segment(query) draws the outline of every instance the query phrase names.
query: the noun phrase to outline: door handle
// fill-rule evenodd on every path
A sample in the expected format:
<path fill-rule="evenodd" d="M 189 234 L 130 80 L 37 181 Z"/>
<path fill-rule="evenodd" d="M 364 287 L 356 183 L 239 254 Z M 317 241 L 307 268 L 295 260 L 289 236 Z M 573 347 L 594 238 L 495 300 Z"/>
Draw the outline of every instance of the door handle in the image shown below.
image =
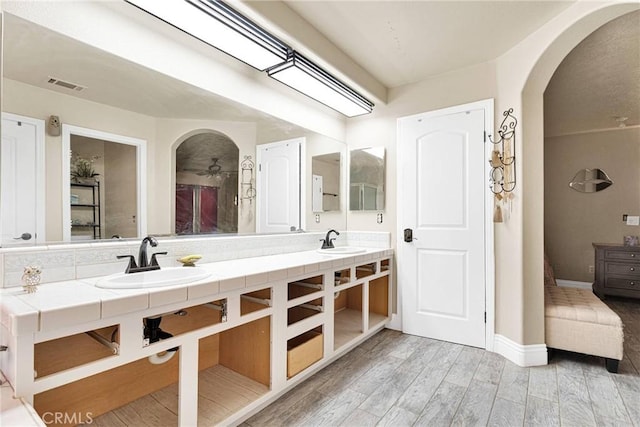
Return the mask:
<path fill-rule="evenodd" d="M 404 229 L 404 241 L 408 243 L 418 239 L 413 237 L 413 230 L 409 228 L 405 228 L 407 229 Z"/>
<path fill-rule="evenodd" d="M 29 240 L 33 237 L 32 236 L 30 233 L 26 232 L 24 233 L 22 233 L 20 237 L 12 238 L 15 240 Z"/>

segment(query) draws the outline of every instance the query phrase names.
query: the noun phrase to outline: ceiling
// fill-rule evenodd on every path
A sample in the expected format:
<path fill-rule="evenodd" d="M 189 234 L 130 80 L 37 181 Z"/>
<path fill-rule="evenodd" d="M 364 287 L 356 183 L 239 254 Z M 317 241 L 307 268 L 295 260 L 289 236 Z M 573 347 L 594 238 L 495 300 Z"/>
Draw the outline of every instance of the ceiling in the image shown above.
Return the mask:
<path fill-rule="evenodd" d="M 568 54 L 558 68 L 549 83 L 545 92 L 544 104 L 545 118 L 545 135 L 550 136 L 599 129 L 613 128 L 618 126 L 617 117 L 627 117 L 626 126 L 640 125 L 640 11 L 636 11 L 620 17 L 604 25 L 587 37 Z"/>
<path fill-rule="evenodd" d="M 314 1 L 286 0 L 286 4 L 379 81 L 389 88 L 420 81 L 432 76 L 484 62 L 497 58 L 570 5 L 573 1 L 453 1 Z"/>
<path fill-rule="evenodd" d="M 430 77 L 497 58 L 572 4 L 571 1 L 313 1 L 285 0 L 287 5 L 340 49 L 387 87 L 391 88 L 423 80 Z M 615 127 L 618 123 L 614 117 L 628 117 L 627 126 L 640 124 L 640 10 L 618 18 L 600 28 L 582 42 L 569 54 L 558 68 L 545 93 L 545 132 L 549 135 Z"/>

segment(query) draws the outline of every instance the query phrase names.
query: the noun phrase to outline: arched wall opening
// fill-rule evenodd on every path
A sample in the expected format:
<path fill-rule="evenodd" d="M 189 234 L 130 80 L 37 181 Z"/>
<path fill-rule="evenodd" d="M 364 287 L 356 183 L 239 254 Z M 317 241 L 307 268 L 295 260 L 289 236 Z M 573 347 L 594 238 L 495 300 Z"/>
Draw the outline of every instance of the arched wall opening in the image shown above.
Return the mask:
<path fill-rule="evenodd" d="M 522 221 L 522 271 L 523 285 L 521 298 L 523 302 L 522 335 L 522 343 L 526 345 L 544 343 L 544 300 L 543 281 L 544 225 L 544 139 L 543 99 L 544 92 L 553 74 L 564 58 L 577 44 L 602 25 L 622 15 L 640 8 L 639 4 L 630 2 L 610 4 L 603 3 L 595 4 L 585 2 L 576 6 L 582 14 L 571 21 L 567 21 L 555 37 L 543 51 L 528 74 L 521 93 L 522 121 L 522 165 L 521 169 L 522 195 L 521 215 Z"/>
<path fill-rule="evenodd" d="M 175 234 L 238 233 L 238 205 L 237 201 L 238 187 L 239 147 L 228 135 L 214 130 L 202 129 L 189 132 L 178 139 L 174 145 L 175 167 L 175 197 L 173 226 Z"/>

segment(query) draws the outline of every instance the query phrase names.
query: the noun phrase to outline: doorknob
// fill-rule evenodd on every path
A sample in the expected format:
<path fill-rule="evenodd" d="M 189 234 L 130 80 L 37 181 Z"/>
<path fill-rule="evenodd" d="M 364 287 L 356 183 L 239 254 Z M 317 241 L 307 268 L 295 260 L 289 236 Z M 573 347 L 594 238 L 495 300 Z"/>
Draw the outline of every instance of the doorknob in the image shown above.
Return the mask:
<path fill-rule="evenodd" d="M 29 240 L 33 237 L 32 236 L 30 233 L 26 232 L 24 233 L 22 233 L 20 237 L 17 237 L 13 239 L 15 240 Z"/>
<path fill-rule="evenodd" d="M 405 228 L 407 229 L 404 229 L 404 241 L 409 243 L 413 241 L 414 240 L 418 240 L 417 238 L 413 238 L 413 230 L 409 228 Z"/>

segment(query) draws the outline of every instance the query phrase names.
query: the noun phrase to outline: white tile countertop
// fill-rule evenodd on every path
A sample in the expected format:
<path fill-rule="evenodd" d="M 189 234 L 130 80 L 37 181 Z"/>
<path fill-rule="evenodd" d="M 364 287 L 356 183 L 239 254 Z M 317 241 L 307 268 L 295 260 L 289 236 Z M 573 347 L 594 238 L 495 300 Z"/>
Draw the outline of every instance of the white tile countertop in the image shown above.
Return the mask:
<path fill-rule="evenodd" d="M 94 286 L 102 277 L 50 283 L 39 286 L 36 293 L 28 294 L 19 287 L 3 289 L 0 302 L 1 322 L 13 335 L 50 331 L 72 325 L 103 319 L 169 304 L 196 299 L 208 296 L 285 279 L 330 268 L 338 268 L 346 264 L 369 261 L 376 258 L 393 254 L 391 249 L 366 248 L 364 252 L 356 255 L 351 254 L 331 255 L 319 253 L 315 250 L 199 264 L 198 266 L 211 272 L 211 276 L 202 280 L 185 284 L 162 287 L 138 289 L 105 289 Z"/>
<path fill-rule="evenodd" d="M 22 399 L 13 398 L 13 390 L 8 382 L 0 374 L 0 380 L 1 384 L 0 391 L 0 425 L 7 427 L 31 427 L 46 426 L 34 409 L 34 408 Z"/>

